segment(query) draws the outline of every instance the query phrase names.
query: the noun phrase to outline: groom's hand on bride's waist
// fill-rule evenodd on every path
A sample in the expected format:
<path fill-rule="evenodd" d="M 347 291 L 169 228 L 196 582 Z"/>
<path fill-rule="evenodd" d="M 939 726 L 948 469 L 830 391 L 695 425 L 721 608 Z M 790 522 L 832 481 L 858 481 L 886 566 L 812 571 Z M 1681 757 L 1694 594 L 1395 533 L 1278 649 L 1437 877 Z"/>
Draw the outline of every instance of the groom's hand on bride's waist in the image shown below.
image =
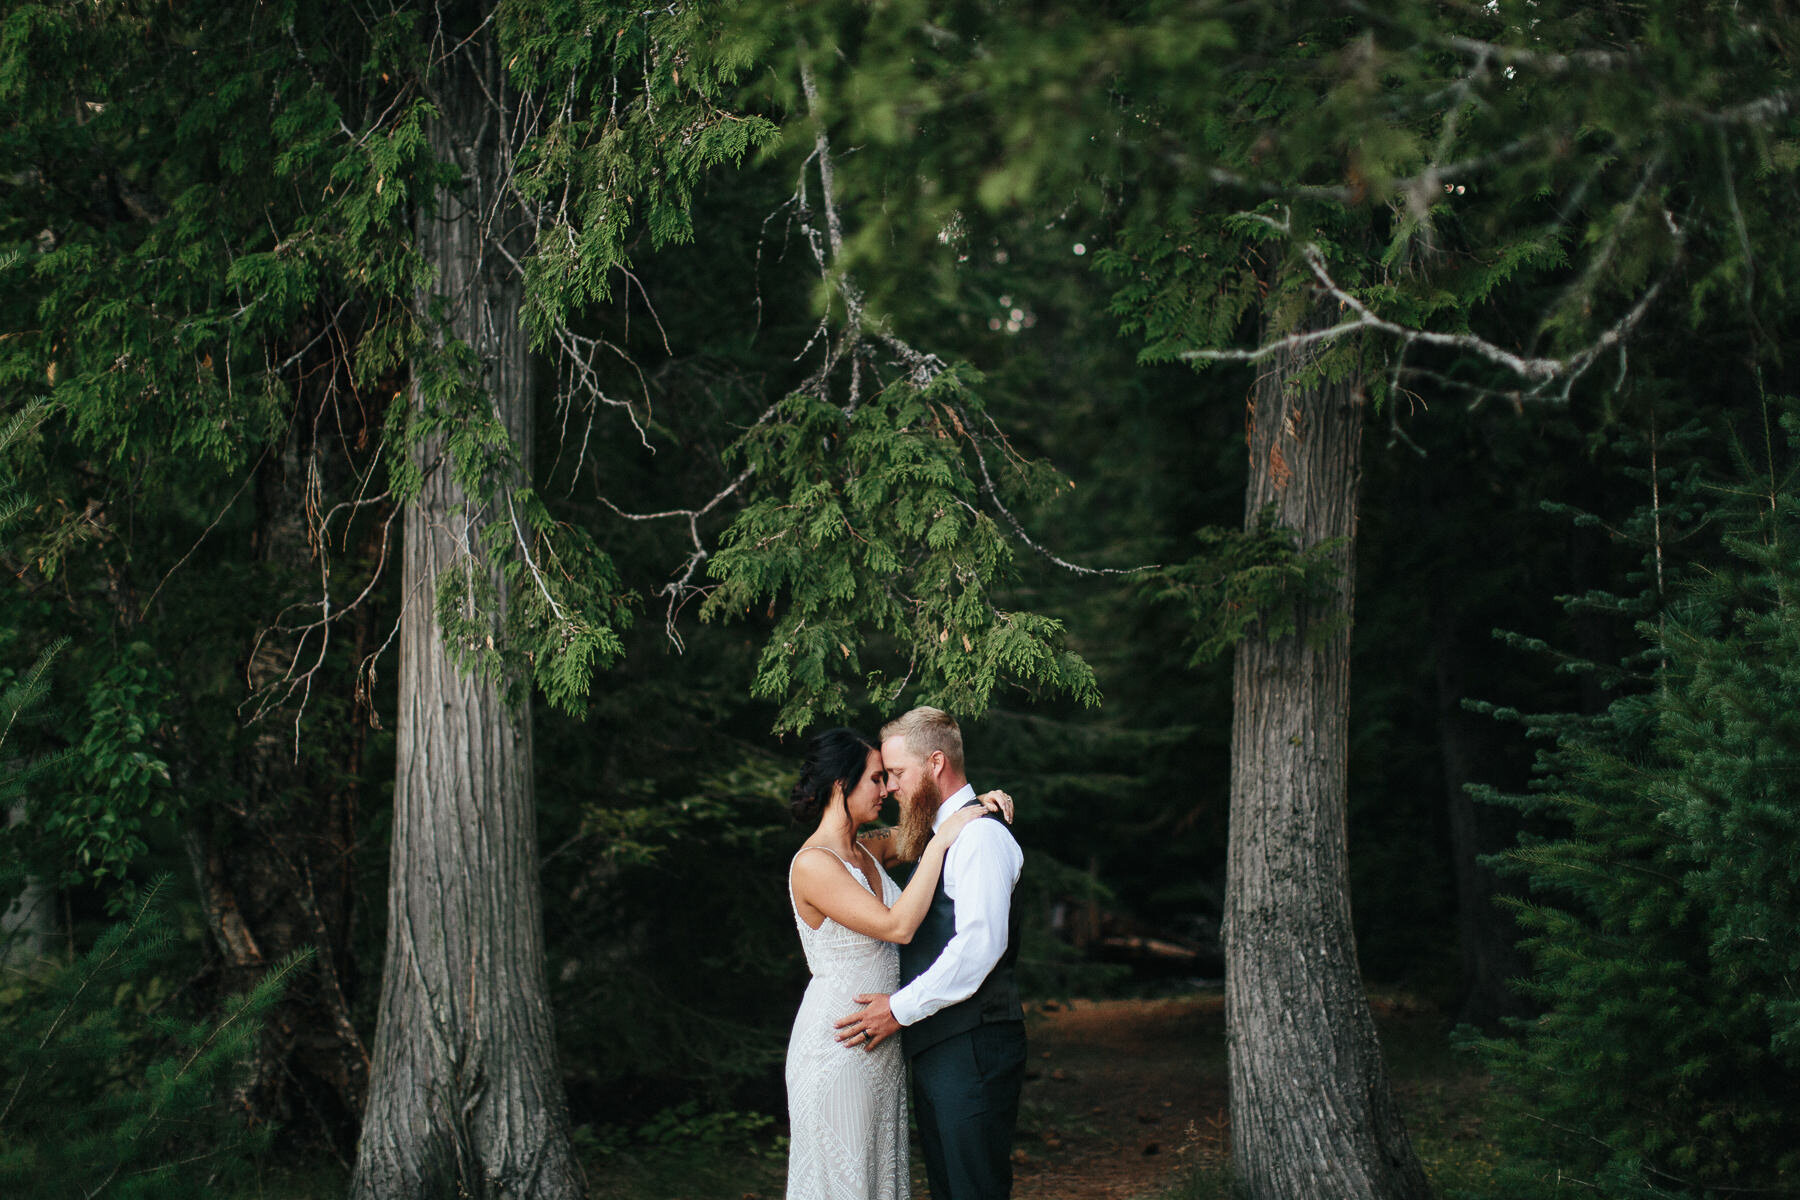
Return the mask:
<path fill-rule="evenodd" d="M 837 1039 L 841 1044 L 858 1049 L 873 1049 L 901 1030 L 902 1026 L 893 1016 L 887 994 L 865 994 L 854 997 L 855 1001 L 866 1005 L 862 1010 L 835 1023 L 838 1030 Z"/>

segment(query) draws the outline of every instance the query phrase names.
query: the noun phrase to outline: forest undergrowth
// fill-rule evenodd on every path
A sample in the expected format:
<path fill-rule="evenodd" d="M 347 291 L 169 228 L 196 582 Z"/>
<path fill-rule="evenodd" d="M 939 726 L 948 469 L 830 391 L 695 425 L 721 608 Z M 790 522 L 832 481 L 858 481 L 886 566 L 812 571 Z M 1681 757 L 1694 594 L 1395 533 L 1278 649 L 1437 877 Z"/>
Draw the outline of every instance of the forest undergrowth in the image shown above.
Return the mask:
<path fill-rule="evenodd" d="M 1028 1017 L 1031 1059 L 1014 1154 L 1018 1200 L 1227 1200 L 1231 1193 L 1222 994 L 1212 988 L 1179 997 L 1056 1001 L 1034 1005 Z M 686 1106 L 650 1116 L 638 1129 L 579 1130 L 577 1135 L 591 1194 L 623 1200 L 779 1200 L 785 1179 L 785 1120 L 767 1113 L 710 1113 Z M 1451 1046 L 1450 1021 L 1435 1005 L 1403 992 L 1379 992 L 1370 999 L 1416 1146 L 1441 1196 L 1489 1196 L 1500 1149 L 1486 1127 L 1489 1082 L 1477 1064 Z M 294 1200 L 335 1193 L 341 1181 L 326 1171 L 263 1179 L 243 1200 Z M 915 1145 L 914 1196 L 928 1195 Z"/>
<path fill-rule="evenodd" d="M 1021 1200 L 1223 1200 L 1231 1195 L 1223 999 L 1217 988 L 1174 998 L 1078 1000 L 1037 1004 L 1029 1014 L 1030 1062 L 1015 1149 L 1015 1195 Z M 1404 992 L 1373 994 L 1374 1014 L 1416 1146 L 1440 1195 L 1488 1195 L 1500 1149 L 1485 1127 L 1489 1082 L 1477 1063 L 1451 1045 L 1451 1020 L 1436 1006 Z M 621 1149 L 588 1164 L 594 1192 L 629 1200 L 775 1200 L 782 1195 L 784 1157 L 773 1135 L 773 1123 L 757 1138 L 672 1141 Z M 928 1195 L 915 1146 L 914 1196 Z"/>

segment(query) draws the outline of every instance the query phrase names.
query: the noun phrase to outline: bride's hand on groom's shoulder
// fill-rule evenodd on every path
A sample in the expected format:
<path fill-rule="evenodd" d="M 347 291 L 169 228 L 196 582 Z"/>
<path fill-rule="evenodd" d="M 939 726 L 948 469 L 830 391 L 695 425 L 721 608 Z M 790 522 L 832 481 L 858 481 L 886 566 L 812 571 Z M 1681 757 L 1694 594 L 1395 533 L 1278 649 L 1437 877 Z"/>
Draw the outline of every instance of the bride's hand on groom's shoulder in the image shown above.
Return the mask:
<path fill-rule="evenodd" d="M 993 813 L 999 813 L 1010 825 L 1013 813 L 1013 801 L 1004 791 L 991 791 L 978 798 L 979 804 L 965 807 L 952 814 L 940 827 L 933 840 L 947 848 L 968 825 Z"/>
<path fill-rule="evenodd" d="M 934 837 L 946 847 L 955 840 L 966 827 L 974 821 L 985 817 L 988 811 L 985 807 L 969 806 L 958 810 L 945 820 Z"/>
<path fill-rule="evenodd" d="M 1009 794 L 1000 790 L 992 790 L 977 797 L 987 813 L 998 813 L 1010 826 L 1014 819 L 1014 803 Z"/>

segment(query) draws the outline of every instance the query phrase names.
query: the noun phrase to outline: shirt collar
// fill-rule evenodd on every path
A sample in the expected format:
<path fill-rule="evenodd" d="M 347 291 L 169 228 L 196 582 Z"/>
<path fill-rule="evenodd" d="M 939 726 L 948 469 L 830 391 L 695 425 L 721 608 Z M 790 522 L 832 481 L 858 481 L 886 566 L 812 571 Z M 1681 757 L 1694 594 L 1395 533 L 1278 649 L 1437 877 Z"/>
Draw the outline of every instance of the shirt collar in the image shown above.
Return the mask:
<path fill-rule="evenodd" d="M 974 799 L 975 795 L 972 785 L 966 784 L 957 791 L 942 801 L 936 812 L 932 828 L 934 833 L 950 815 Z"/>

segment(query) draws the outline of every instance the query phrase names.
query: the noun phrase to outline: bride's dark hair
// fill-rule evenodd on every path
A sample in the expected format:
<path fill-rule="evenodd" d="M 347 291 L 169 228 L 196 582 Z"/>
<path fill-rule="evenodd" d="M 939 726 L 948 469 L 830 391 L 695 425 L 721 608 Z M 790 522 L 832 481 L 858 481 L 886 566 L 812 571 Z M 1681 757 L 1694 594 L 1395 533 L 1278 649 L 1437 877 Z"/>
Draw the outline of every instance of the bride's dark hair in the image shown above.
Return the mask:
<path fill-rule="evenodd" d="M 790 794 L 790 810 L 796 822 L 816 822 L 831 797 L 834 783 L 842 786 L 846 794 L 853 789 L 866 764 L 868 753 L 878 748 L 866 735 L 848 728 L 839 727 L 823 731 L 813 736 L 807 743 L 800 775 Z"/>

